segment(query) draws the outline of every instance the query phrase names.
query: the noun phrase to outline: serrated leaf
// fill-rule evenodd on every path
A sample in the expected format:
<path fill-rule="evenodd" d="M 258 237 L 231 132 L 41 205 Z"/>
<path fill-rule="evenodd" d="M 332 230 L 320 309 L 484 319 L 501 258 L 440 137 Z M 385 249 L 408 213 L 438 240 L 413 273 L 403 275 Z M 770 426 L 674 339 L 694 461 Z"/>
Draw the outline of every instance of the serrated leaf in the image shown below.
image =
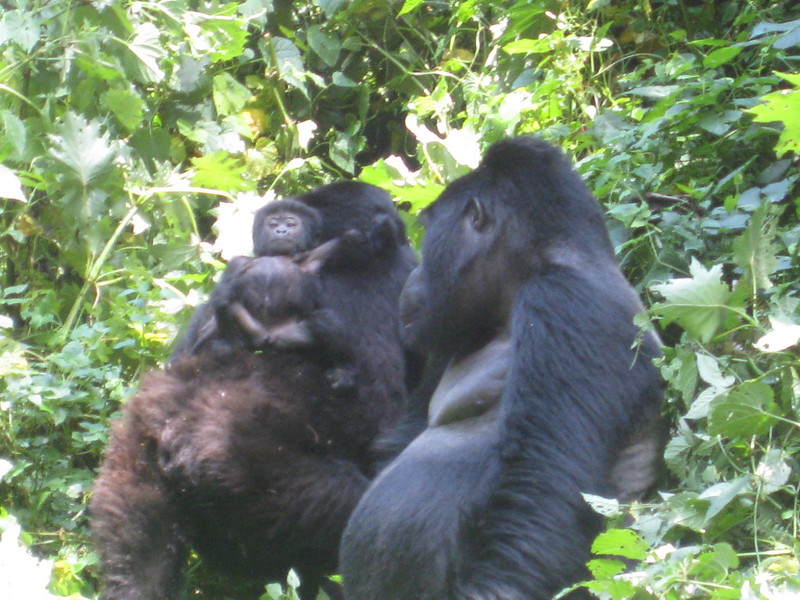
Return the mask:
<path fill-rule="evenodd" d="M 611 529 L 597 536 L 592 545 L 591 552 L 597 555 L 606 555 L 617 556 L 635 560 L 643 560 L 647 557 L 648 547 L 645 541 L 634 531 L 627 529 Z"/>
<path fill-rule="evenodd" d="M 777 235 L 777 218 L 782 211 L 782 207 L 774 207 L 763 202 L 755 210 L 745 231 L 733 241 L 733 245 L 735 262 L 742 270 L 747 278 L 759 289 L 768 289 L 772 287 L 770 276 L 778 267 L 777 252 L 774 241 Z"/>
<path fill-rule="evenodd" d="M 314 25 L 307 28 L 307 39 L 310 47 L 328 66 L 333 67 L 336 65 L 341 49 L 341 42 L 337 37 L 323 31 L 319 26 Z"/>
<path fill-rule="evenodd" d="M 587 566 L 594 579 L 610 579 L 619 574 L 624 570 L 626 566 L 624 562 L 619 560 L 603 558 L 604 559 L 594 559 L 587 562 Z"/>
<path fill-rule="evenodd" d="M 127 90 L 117 89 L 111 89 L 104 95 L 103 100 L 108 109 L 112 112 L 122 125 L 129 131 L 135 130 L 141 123 L 143 119 L 144 101 L 137 95 Z"/>
<path fill-rule="evenodd" d="M 88 122 L 81 116 L 70 112 L 65 115 L 63 123 L 58 127 L 59 135 L 49 135 L 52 145 L 49 154 L 61 164 L 65 172 L 71 179 L 75 179 L 85 188 L 109 171 L 116 155 L 116 150 L 111 147 L 105 134 L 101 135 L 99 125 L 94 122 Z"/>
<path fill-rule="evenodd" d="M 704 342 L 709 341 L 718 331 L 726 316 L 726 307 L 731 295 L 730 288 L 721 280 L 722 265 L 718 264 L 707 270 L 694 257 L 689 267 L 692 277 L 675 279 L 663 284 L 654 285 L 651 289 L 664 296 L 667 302 L 655 304 L 650 311 L 661 318 L 664 325 L 675 322 L 685 329 L 688 333 Z"/>
<path fill-rule="evenodd" d="M 778 421 L 773 415 L 778 411 L 773 402 L 773 391 L 769 386 L 761 382 L 746 382 L 739 387 L 716 399 L 710 408 L 708 420 L 708 430 L 711 435 L 720 435 L 731 438 L 744 438 L 768 433 L 772 425 Z"/>

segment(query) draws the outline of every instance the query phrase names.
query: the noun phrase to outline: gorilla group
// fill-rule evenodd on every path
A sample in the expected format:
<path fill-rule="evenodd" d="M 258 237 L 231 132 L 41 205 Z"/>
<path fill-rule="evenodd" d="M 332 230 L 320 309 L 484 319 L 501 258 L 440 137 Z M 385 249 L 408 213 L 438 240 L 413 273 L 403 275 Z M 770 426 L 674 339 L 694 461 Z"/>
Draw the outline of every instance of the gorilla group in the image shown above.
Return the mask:
<path fill-rule="evenodd" d="M 652 359 L 660 354 L 659 342 L 654 334 L 641 335 L 632 318 L 644 308 L 617 265 L 598 204 L 560 151 L 534 138 L 516 138 L 494 144 L 475 171 L 451 183 L 421 217 L 426 228 L 421 264 L 411 274 L 401 295 L 402 316 L 407 343 L 446 367 L 431 395 L 418 397 L 399 433 L 412 441 L 371 483 L 351 517 L 342 540 L 340 564 L 347 600 L 545 600 L 584 577 L 591 541 L 600 532 L 600 517 L 589 508 L 581 492 L 630 500 L 650 489 L 659 474 L 662 438 L 660 421 L 661 387 Z M 590 597 L 585 588 L 577 588 L 569 598 Z"/>
<path fill-rule="evenodd" d="M 165 370 L 148 375 L 114 427 L 90 506 L 93 533 L 102 562 L 104 595 L 107 600 L 166 600 L 182 596 L 183 575 L 188 549 L 195 549 L 207 564 L 245 581 L 282 580 L 291 567 L 301 575 L 303 598 L 314 598 L 324 575 L 335 571 L 339 541 L 348 516 L 368 484 L 371 468 L 370 444 L 377 435 L 401 418 L 405 401 L 405 358 L 399 335 L 399 297 L 404 281 L 417 262 L 405 236 L 404 226 L 386 192 L 356 181 L 326 185 L 294 199 L 319 215 L 319 232 L 288 253 L 332 242 L 315 274 L 294 272 L 286 264 L 261 268 L 233 268 L 187 334 L 191 341 L 180 343 Z M 316 354 L 313 346 L 278 348 L 255 338 L 264 315 L 258 310 L 275 308 L 271 300 L 263 307 L 237 294 L 254 280 L 256 289 L 265 271 L 280 278 L 314 278 L 309 309 L 294 313 L 295 324 L 327 314 L 335 316 L 337 327 L 330 333 L 339 346 L 347 348 L 353 364 L 354 384 L 342 390 L 329 380 L 329 347 Z M 259 218 L 254 231 L 257 253 L 273 252 L 258 246 Z"/>
<path fill-rule="evenodd" d="M 228 574 L 256 580 L 281 579 L 292 566 L 301 574 L 303 599 L 313 599 L 326 574 L 340 567 L 347 600 L 545 600 L 585 577 L 590 545 L 602 523 L 580 494 L 589 493 L 631 501 L 652 488 L 659 474 L 662 447 L 661 384 L 652 359 L 660 355 L 659 340 L 632 323 L 643 306 L 617 265 L 599 205 L 561 152 L 536 138 L 523 137 L 496 142 L 475 171 L 451 183 L 421 217 L 426 230 L 419 267 L 409 247 L 403 225 L 384 192 L 360 183 L 332 184 L 295 199 L 305 208 L 283 206 L 305 232 L 280 250 L 259 245 L 257 236 L 282 237 L 266 212 L 255 221 L 256 258 L 232 263 L 204 310 L 196 316 L 166 370 L 147 377 L 115 427 L 90 507 L 109 600 L 165 600 L 179 595 L 183 564 L 189 547 Z M 293 295 L 274 297 L 289 282 L 299 283 Z M 406 385 L 421 379 L 406 403 Z M 578 587 L 569 598 L 586 598 L 589 592 Z M 426 370 L 417 378 L 417 359 L 425 359 Z"/>

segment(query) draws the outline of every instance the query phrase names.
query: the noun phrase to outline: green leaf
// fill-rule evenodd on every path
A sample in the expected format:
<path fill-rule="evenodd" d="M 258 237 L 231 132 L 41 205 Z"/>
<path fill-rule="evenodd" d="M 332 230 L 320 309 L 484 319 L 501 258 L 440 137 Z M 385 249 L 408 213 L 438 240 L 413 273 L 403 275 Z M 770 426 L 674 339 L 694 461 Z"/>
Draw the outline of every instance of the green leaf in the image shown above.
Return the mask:
<path fill-rule="evenodd" d="M 715 516 L 736 497 L 740 494 L 745 491 L 751 480 L 751 476 L 747 475 L 735 479 L 729 482 L 723 482 L 714 485 L 706 489 L 699 495 L 698 499 L 710 501 L 705 516 L 706 521 L 711 519 Z"/>
<path fill-rule="evenodd" d="M 128 48 L 136 57 L 145 68 L 144 72 L 145 78 L 154 83 L 157 83 L 164 79 L 165 74 L 159 65 L 159 61 L 166 56 L 166 49 L 160 39 L 160 32 L 154 24 L 149 22 L 145 22 L 137 26 L 135 36 L 128 46 Z"/>
<path fill-rule="evenodd" d="M 23 193 L 20 180 L 12 170 L 0 164 L 0 198 L 5 198 L 15 200 L 22 202 L 27 202 L 27 199 Z"/>
<path fill-rule="evenodd" d="M 730 61 L 734 58 L 742 51 L 742 47 L 738 47 L 730 46 L 731 47 L 720 48 L 709 53 L 703 60 L 703 66 L 709 69 L 713 69 L 723 65 Z"/>
<path fill-rule="evenodd" d="M 745 382 L 738 388 L 719 397 L 713 402 L 709 412 L 708 423 L 709 434 L 720 435 L 731 438 L 745 438 L 755 435 L 762 435 L 768 433 L 770 429 L 777 421 L 773 415 L 778 411 L 773 401 L 773 391 L 768 385 L 762 382 Z"/>
<path fill-rule="evenodd" d="M 222 116 L 226 116 L 236 114 L 243 110 L 246 104 L 252 95 L 251 91 L 246 87 L 240 83 L 231 75 L 227 72 L 223 72 L 213 77 L 213 90 L 212 94 L 214 103 L 218 114 Z"/>
<path fill-rule="evenodd" d="M 314 0 L 314 2 L 324 13 L 327 18 L 332 17 L 335 13 L 339 11 L 341 7 L 345 4 L 347 0 Z"/>
<path fill-rule="evenodd" d="M 116 89 L 110 89 L 103 97 L 103 101 L 108 108 L 128 131 L 133 131 L 140 125 L 143 119 L 143 113 L 145 104 L 141 97 L 128 90 Z"/>
<path fill-rule="evenodd" d="M 405 0 L 405 1 L 400 11 L 398 12 L 397 17 L 402 16 L 411 12 L 421 5 L 423 4 L 423 0 Z"/>
<path fill-rule="evenodd" d="M 98 124 L 94 122 L 87 122 L 82 116 L 69 112 L 65 116 L 62 125 L 56 129 L 60 135 L 50 135 L 52 146 L 49 153 L 63 168 L 65 173 L 72 179 L 76 180 L 84 189 L 109 171 L 117 154 L 115 149 L 111 147 L 105 134 L 101 135 Z"/>
<path fill-rule="evenodd" d="M 653 306 L 650 312 L 661 317 L 664 325 L 675 322 L 685 329 L 688 333 L 704 342 L 709 341 L 718 331 L 726 316 L 726 304 L 732 295 L 729 288 L 721 279 L 723 265 L 717 264 L 707 271 L 694 257 L 689 268 L 692 277 L 675 279 L 663 284 L 654 285 L 651 289 L 663 295 L 666 301 Z"/>
<path fill-rule="evenodd" d="M 522 39 L 511 42 L 503 46 L 503 50 L 509 54 L 540 53 L 549 52 L 551 47 L 550 41 L 546 38 L 541 38 L 539 39 Z"/>
<path fill-rule="evenodd" d="M 209 56 L 213 62 L 232 60 L 242 55 L 248 37 L 247 22 L 241 19 L 231 18 L 211 18 L 201 21 L 200 25 L 209 47 Z M 225 15 L 214 15 L 216 17 Z"/>
<path fill-rule="evenodd" d="M 755 471 L 756 476 L 758 477 L 761 485 L 761 493 L 767 495 L 775 492 L 782 488 L 789 480 L 792 470 L 788 463 L 793 460 L 790 454 L 781 449 L 773 448 L 763 457 Z"/>
<path fill-rule="evenodd" d="M 800 121 L 797 117 L 800 112 L 800 89 L 786 89 L 773 92 L 762 97 L 762 103 L 748 110 L 749 113 L 754 115 L 754 121 L 763 123 L 782 122 L 784 126 L 776 146 L 776 153 L 780 156 L 790 151 L 800 154 Z M 796 87 L 800 86 L 800 74 L 789 74 L 777 72 L 775 73 Z"/>
<path fill-rule="evenodd" d="M 606 555 L 617 556 L 634 560 L 643 560 L 647 557 L 648 547 L 645 541 L 634 531 L 627 529 L 611 529 L 597 536 L 592 545 L 591 552 L 596 555 Z"/>
<path fill-rule="evenodd" d="M 308 28 L 307 33 L 307 37 L 309 45 L 314 52 L 328 65 L 333 68 L 336 64 L 341 50 L 341 43 L 337 37 L 324 32 L 319 26 L 315 25 Z"/>
<path fill-rule="evenodd" d="M 195 168 L 195 173 L 192 179 L 192 184 L 201 187 L 216 189 L 232 193 L 255 190 L 255 182 L 246 177 L 246 166 L 224 152 L 218 152 L 193 158 L 192 162 Z"/>
<path fill-rule="evenodd" d="M 777 250 L 774 241 L 777 235 L 777 219 L 783 211 L 782 207 L 762 203 L 754 211 L 747 228 L 733 243 L 734 259 L 749 281 L 758 289 L 769 289 L 773 286 L 770 277 L 778 267 Z"/>

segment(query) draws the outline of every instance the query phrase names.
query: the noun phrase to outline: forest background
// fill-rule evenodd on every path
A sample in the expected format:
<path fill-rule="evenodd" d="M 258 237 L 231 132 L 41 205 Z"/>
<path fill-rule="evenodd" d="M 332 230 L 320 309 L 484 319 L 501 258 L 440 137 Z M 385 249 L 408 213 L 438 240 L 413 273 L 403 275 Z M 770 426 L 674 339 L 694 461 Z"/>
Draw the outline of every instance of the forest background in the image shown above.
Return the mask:
<path fill-rule="evenodd" d="M 487 145 L 506 136 L 532 132 L 564 148 L 603 205 L 619 260 L 646 303 L 667 347 L 659 366 L 667 384 L 667 409 L 672 425 L 666 457 L 670 477 L 652 503 L 625 506 L 592 498 L 611 523 L 595 544 L 590 586 L 601 598 L 764 599 L 800 598 L 800 362 L 796 345 L 800 337 L 800 192 L 797 155 L 800 150 L 800 9 L 795 2 L 680 0 L 558 2 L 550 0 L 369 0 L 245 1 L 1 0 L 0 8 L 0 598 L 96 598 L 96 557 L 87 541 L 86 504 L 111 421 L 146 370 L 161 366 L 180 327 L 210 290 L 226 259 L 247 251 L 251 213 L 267 199 L 303 192 L 328 181 L 357 177 L 394 194 L 417 247 L 421 233 L 414 216 L 450 181 L 474 167 Z M 191 576 L 194 598 L 236 598 L 235 588 L 218 584 L 195 566 Z M 265 598 L 292 597 L 292 586 L 271 585 Z"/>

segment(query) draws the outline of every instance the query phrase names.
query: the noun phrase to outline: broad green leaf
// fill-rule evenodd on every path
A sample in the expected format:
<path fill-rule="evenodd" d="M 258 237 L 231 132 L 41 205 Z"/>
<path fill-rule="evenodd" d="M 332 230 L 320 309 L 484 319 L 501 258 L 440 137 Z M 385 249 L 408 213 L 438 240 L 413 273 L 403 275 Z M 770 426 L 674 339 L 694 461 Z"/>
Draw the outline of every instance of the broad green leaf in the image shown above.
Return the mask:
<path fill-rule="evenodd" d="M 777 218 L 783 211 L 783 207 L 775 207 L 767 203 L 762 203 L 755 210 L 745 231 L 733 241 L 734 257 L 735 261 L 748 279 L 758 289 L 770 289 L 773 285 L 770 278 L 778 266 L 777 251 L 774 242 L 777 235 Z"/>
<path fill-rule="evenodd" d="M 222 116 L 237 114 L 244 109 L 245 105 L 252 95 L 251 91 L 246 87 L 240 83 L 231 75 L 225 71 L 213 77 L 213 90 L 212 94 L 214 103 L 218 114 Z"/>
<path fill-rule="evenodd" d="M 604 559 L 594 559 L 587 562 L 587 566 L 595 579 L 610 579 L 622 572 L 625 568 L 625 563 L 621 560 L 602 558 Z"/>
<path fill-rule="evenodd" d="M 307 37 L 309 45 L 314 52 L 328 65 L 333 68 L 336 64 L 341 50 L 341 43 L 337 37 L 325 32 L 318 26 L 315 25 L 308 28 L 307 33 Z"/>
<path fill-rule="evenodd" d="M 746 475 L 727 482 L 723 482 L 714 485 L 708 488 L 701 493 L 698 498 L 709 501 L 709 505 L 705 517 L 708 521 L 716 515 L 735 498 L 740 494 L 745 491 L 751 480 L 751 475 Z"/>
<path fill-rule="evenodd" d="M 538 39 L 522 39 L 511 42 L 503 46 L 503 50 L 509 54 L 534 53 L 540 53 L 549 52 L 551 47 L 550 41 L 546 38 L 542 38 Z"/>
<path fill-rule="evenodd" d="M 634 531 L 627 529 L 611 529 L 597 536 L 592 545 L 591 552 L 597 555 L 606 555 L 617 556 L 635 560 L 643 560 L 647 557 L 648 547 L 645 541 Z"/>
<path fill-rule="evenodd" d="M 731 387 L 737 381 L 733 375 L 723 375 L 719 363 L 715 357 L 704 353 L 696 353 L 697 371 L 702 380 L 714 387 L 724 389 Z"/>
<path fill-rule="evenodd" d="M 194 186 L 216 189 L 232 193 L 250 191 L 255 191 L 255 183 L 245 176 L 246 166 L 222 151 L 193 158 L 192 162 L 196 171 L 191 181 Z"/>
<path fill-rule="evenodd" d="M 718 264 L 707 270 L 694 258 L 689 268 L 692 277 L 675 279 L 663 284 L 654 285 L 651 289 L 663 295 L 666 301 L 653 306 L 650 312 L 662 318 L 664 325 L 675 322 L 685 329 L 689 334 L 705 342 L 709 341 L 718 331 L 726 316 L 726 304 L 731 296 L 730 288 L 721 280 L 722 265 Z"/>
<path fill-rule="evenodd" d="M 720 48 L 713 51 L 706 56 L 703 61 L 703 66 L 709 69 L 713 69 L 723 65 L 730 61 L 734 58 L 742 51 L 742 47 L 728 46 L 730 47 Z"/>
<path fill-rule="evenodd" d="M 209 56 L 213 62 L 232 60 L 242 55 L 248 36 L 246 21 L 235 18 L 216 18 L 212 17 L 201 21 L 200 25 L 209 45 L 210 51 Z"/>
<path fill-rule="evenodd" d="M 105 104 L 108 108 L 128 131 L 133 131 L 140 125 L 143 119 L 144 103 L 140 96 L 128 90 L 116 89 L 111 89 L 104 95 L 103 100 Z"/>
<path fill-rule="evenodd" d="M 59 135 L 50 135 L 52 146 L 49 152 L 52 157 L 62 165 L 68 177 L 77 180 L 84 189 L 102 176 L 110 169 L 117 153 L 110 145 L 106 134 L 101 134 L 97 122 L 88 122 L 81 116 L 70 112 L 65 115 L 63 123 L 57 129 Z"/>
<path fill-rule="evenodd" d="M 778 410 L 773 401 L 773 391 L 767 384 L 760 382 L 746 382 L 737 388 L 718 398 L 713 402 L 709 412 L 708 423 L 709 434 L 720 435 L 731 438 L 741 438 L 768 433 L 772 425 L 776 423 L 774 415 Z"/>
<path fill-rule="evenodd" d="M 754 115 L 755 122 L 769 123 L 779 121 L 785 125 L 776 145 L 776 153 L 780 156 L 790 151 L 800 154 L 800 121 L 797 117 L 800 112 L 800 89 L 787 89 L 775 91 L 760 98 L 762 103 L 746 111 Z M 796 87 L 800 87 L 800 74 L 790 74 L 777 72 L 776 74 Z"/>
<path fill-rule="evenodd" d="M 161 34 L 157 27 L 152 23 L 146 22 L 137 26 L 135 38 L 129 43 L 128 48 L 138 59 L 145 68 L 143 72 L 151 82 L 157 83 L 164 79 L 165 74 L 159 65 L 159 61 L 165 57 L 167 51 L 160 39 Z"/>

